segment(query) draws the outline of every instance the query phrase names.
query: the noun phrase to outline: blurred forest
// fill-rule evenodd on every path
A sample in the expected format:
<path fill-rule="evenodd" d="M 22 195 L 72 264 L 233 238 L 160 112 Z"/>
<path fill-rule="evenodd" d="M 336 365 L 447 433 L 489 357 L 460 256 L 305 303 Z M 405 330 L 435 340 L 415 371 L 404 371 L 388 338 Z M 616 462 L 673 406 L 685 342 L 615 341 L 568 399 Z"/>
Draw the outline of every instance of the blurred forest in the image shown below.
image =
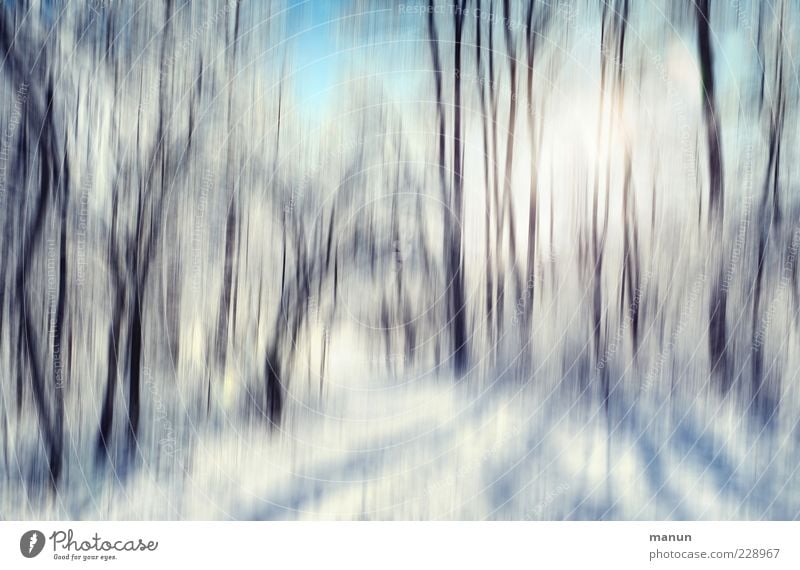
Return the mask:
<path fill-rule="evenodd" d="M 128 518 L 793 519 L 800 515 L 800 287 L 797 267 L 800 227 L 797 31 L 800 7 L 795 0 L 451 0 L 368 1 L 256 0 L 4 0 L 0 18 L 0 518 Z"/>

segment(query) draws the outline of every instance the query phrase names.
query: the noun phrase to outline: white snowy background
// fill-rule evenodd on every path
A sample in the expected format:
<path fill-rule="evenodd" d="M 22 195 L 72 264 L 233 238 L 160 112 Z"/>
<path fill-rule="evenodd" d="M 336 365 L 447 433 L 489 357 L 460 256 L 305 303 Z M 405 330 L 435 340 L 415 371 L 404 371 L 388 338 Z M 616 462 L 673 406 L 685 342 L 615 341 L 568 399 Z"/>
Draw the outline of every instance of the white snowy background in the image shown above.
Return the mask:
<path fill-rule="evenodd" d="M 0 7 L 0 291 L 0 519 L 501 519 L 524 520 L 796 519 L 800 513 L 800 324 L 798 158 L 798 4 L 792 1 L 544 0 L 372 1 L 5 0 Z"/>

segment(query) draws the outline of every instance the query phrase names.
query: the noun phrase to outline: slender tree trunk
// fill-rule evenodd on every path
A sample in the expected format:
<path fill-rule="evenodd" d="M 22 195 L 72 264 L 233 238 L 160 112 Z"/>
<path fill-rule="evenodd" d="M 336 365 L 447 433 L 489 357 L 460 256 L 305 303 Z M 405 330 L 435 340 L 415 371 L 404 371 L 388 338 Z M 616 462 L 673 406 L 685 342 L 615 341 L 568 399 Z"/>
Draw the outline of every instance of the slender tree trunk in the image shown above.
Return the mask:
<path fill-rule="evenodd" d="M 727 324 L 726 316 L 727 308 L 727 287 L 723 287 L 724 271 L 722 241 L 723 235 L 724 193 L 721 134 L 715 98 L 715 85 L 713 69 L 714 62 L 710 39 L 710 16 L 708 0 L 699 0 L 695 4 L 696 8 L 699 58 L 703 93 L 703 113 L 706 130 L 706 141 L 708 149 L 709 191 L 709 217 L 711 228 L 712 263 L 716 264 L 715 274 L 712 285 L 709 309 L 709 353 L 711 373 L 725 393 L 730 388 Z"/>

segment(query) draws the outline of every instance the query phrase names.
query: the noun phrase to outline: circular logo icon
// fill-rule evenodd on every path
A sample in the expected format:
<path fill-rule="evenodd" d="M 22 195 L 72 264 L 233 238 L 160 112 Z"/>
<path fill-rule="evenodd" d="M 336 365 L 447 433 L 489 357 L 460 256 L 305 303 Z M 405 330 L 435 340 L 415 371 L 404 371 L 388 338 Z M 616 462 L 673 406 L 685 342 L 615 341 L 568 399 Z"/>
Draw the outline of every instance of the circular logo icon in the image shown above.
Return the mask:
<path fill-rule="evenodd" d="M 20 550 L 23 556 L 27 558 L 32 558 L 41 553 L 45 545 L 45 536 L 41 531 L 35 530 L 30 530 L 23 534 L 20 540 Z"/>

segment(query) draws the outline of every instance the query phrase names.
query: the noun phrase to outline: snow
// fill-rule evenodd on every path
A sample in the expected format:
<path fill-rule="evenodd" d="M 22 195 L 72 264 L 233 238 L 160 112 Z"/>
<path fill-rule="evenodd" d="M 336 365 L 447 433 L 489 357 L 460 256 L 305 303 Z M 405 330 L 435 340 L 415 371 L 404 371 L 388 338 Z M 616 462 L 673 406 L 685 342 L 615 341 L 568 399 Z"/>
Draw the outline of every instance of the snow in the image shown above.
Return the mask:
<path fill-rule="evenodd" d="M 307 401 L 302 418 L 287 418 L 286 425 L 269 436 L 264 425 L 244 425 L 229 416 L 225 430 L 205 429 L 127 474 L 94 473 L 90 461 L 81 473 L 72 472 L 57 502 L 24 503 L 3 497 L 3 504 L 22 507 L 4 513 L 5 518 L 90 519 L 368 520 L 601 519 L 661 520 L 792 519 L 798 511 L 795 426 L 755 430 L 730 404 L 719 400 L 717 413 L 708 415 L 690 400 L 681 405 L 640 401 L 609 422 L 600 405 L 568 403 L 561 391 L 544 392 L 532 382 L 497 384 L 480 391 L 446 377 L 397 377 L 380 370 L 359 376 L 349 367 L 334 368 L 323 400 Z M 6 486 L 3 494 L 23 491 Z"/>

